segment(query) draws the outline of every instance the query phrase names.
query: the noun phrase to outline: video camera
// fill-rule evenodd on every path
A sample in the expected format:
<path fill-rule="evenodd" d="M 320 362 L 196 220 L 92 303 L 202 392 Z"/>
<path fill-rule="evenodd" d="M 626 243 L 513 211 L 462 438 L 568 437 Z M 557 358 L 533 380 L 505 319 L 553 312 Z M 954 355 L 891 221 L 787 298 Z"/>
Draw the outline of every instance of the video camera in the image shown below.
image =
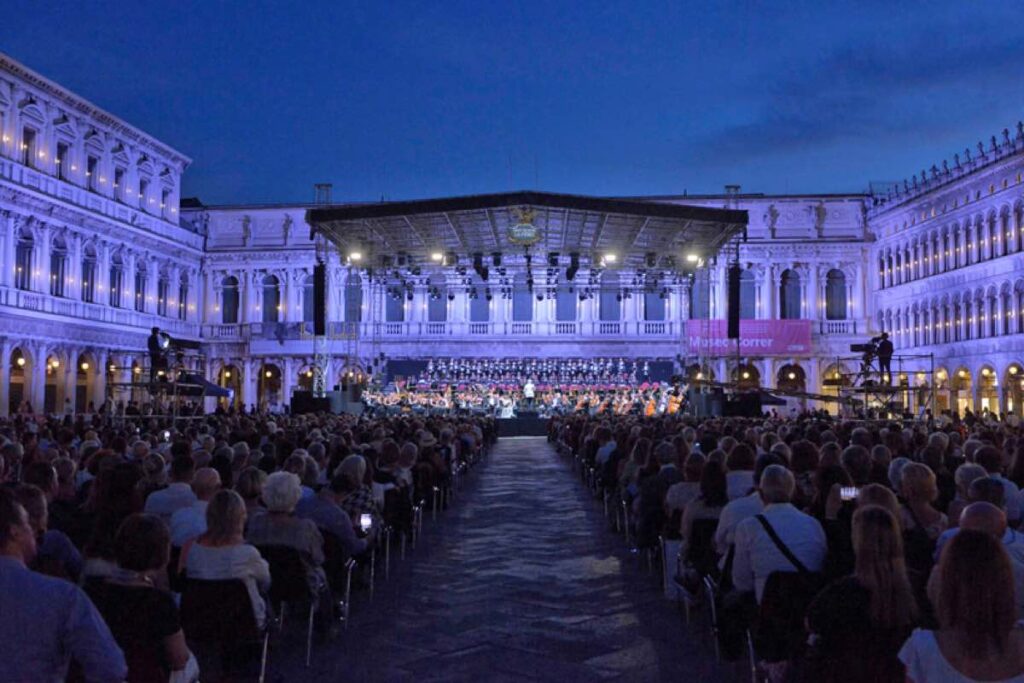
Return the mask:
<path fill-rule="evenodd" d="M 853 344 L 850 347 L 850 351 L 854 353 L 876 353 L 878 346 L 883 339 L 883 336 L 877 336 L 870 339 L 867 343 Z"/>

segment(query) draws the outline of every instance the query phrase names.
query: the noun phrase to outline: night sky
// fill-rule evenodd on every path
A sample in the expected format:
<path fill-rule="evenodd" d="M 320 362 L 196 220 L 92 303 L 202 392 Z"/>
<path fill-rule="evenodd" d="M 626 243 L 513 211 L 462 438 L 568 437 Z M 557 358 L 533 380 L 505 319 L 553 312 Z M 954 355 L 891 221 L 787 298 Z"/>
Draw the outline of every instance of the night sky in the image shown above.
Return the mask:
<path fill-rule="evenodd" d="M 740 183 L 746 192 L 797 193 L 864 191 L 869 181 L 898 181 L 1013 125 L 1024 116 L 1024 4 L 1017 2 L 730 2 L 515 3 L 475 2 L 296 2 L 286 3 L 24 2 L 0 8 L 0 50 L 192 157 L 182 193 L 210 204 L 310 201 L 314 182 L 333 182 L 335 200 L 405 199 L 527 188 L 596 195 L 628 195 L 720 192 L 725 183 Z"/>

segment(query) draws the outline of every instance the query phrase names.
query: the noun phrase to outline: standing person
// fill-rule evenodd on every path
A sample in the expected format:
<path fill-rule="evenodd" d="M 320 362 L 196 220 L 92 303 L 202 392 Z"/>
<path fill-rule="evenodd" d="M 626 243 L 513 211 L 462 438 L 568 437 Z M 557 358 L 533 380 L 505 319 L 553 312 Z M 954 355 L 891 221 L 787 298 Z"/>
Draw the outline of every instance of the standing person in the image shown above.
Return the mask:
<path fill-rule="evenodd" d="M 127 674 L 125 658 L 100 614 L 83 591 L 72 583 L 33 572 L 27 567 L 36 554 L 35 537 L 24 508 L 16 502 L 13 492 L 0 486 L 0 604 L 4 605 L 0 613 L 0 678 L 13 681 L 56 681 L 65 679 L 71 658 L 78 662 L 86 681 L 123 681 Z"/>
<path fill-rule="evenodd" d="M 147 340 L 147 347 L 150 363 L 150 383 L 155 383 L 158 370 L 163 368 L 165 362 L 163 356 L 163 352 L 160 341 L 160 327 L 153 327 L 150 335 Z"/>
<path fill-rule="evenodd" d="M 535 387 L 532 378 L 528 378 L 523 388 L 523 395 L 528 409 L 533 410 L 535 399 Z"/>
<path fill-rule="evenodd" d="M 877 349 L 878 361 L 883 380 L 887 383 L 891 383 L 891 362 L 894 351 L 894 347 L 892 342 L 889 338 L 887 332 L 881 332 L 880 339 Z"/>

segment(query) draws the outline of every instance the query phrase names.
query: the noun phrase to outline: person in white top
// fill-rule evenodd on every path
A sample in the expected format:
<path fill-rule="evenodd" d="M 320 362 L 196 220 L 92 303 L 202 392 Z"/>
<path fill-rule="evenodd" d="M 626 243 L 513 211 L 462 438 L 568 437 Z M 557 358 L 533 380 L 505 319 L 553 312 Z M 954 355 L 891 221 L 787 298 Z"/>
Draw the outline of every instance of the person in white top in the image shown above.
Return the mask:
<path fill-rule="evenodd" d="M 813 517 L 797 510 L 790 502 L 795 488 L 795 480 L 791 472 L 783 466 L 775 464 L 765 468 L 760 481 L 760 495 L 766 506 L 761 515 L 786 547 L 810 572 L 821 571 L 827 550 L 826 536 L 819 522 Z M 794 572 L 798 570 L 779 548 L 756 515 L 737 524 L 734 543 L 735 553 L 732 570 L 733 583 L 737 591 L 754 591 L 757 602 L 760 603 L 767 578 L 774 572 Z"/>
<path fill-rule="evenodd" d="M 181 548 L 187 542 L 197 537 L 206 531 L 206 516 L 208 503 L 222 486 L 218 471 L 212 468 L 202 468 L 197 471 L 192 486 L 197 500 L 191 506 L 179 509 L 171 516 L 170 525 L 170 537 L 172 546 Z"/>
<path fill-rule="evenodd" d="M 528 408 L 532 409 L 534 405 L 535 393 L 535 386 L 531 377 L 526 382 L 523 388 L 523 395 Z"/>
<path fill-rule="evenodd" d="M 197 500 L 191 486 L 195 470 L 195 462 L 191 455 L 186 454 L 175 457 L 171 464 L 171 483 L 165 488 L 151 493 L 145 501 L 144 512 L 150 514 L 154 514 L 162 518 L 165 523 L 169 523 L 173 513 L 182 508 L 189 507 Z"/>
<path fill-rule="evenodd" d="M 1014 594 L 1014 580 L 1010 559 L 1001 542 L 988 533 L 965 528 L 946 545 L 938 570 L 941 578 L 933 593 L 939 630 L 916 629 L 900 649 L 899 658 L 906 666 L 906 680 L 912 683 L 949 683 L 985 681 L 1024 683 L 1024 632 L 1017 624 L 1015 604 L 1006 597 Z"/>
<path fill-rule="evenodd" d="M 269 588 L 271 580 L 268 564 L 254 546 L 244 543 L 244 529 L 247 516 L 246 504 L 236 492 L 222 489 L 211 500 L 207 509 L 207 529 L 202 535 L 187 544 L 183 550 L 179 567 L 184 568 L 189 579 L 214 580 L 240 579 L 246 584 L 258 626 L 262 629 L 266 618 L 266 606 L 261 594 Z"/>

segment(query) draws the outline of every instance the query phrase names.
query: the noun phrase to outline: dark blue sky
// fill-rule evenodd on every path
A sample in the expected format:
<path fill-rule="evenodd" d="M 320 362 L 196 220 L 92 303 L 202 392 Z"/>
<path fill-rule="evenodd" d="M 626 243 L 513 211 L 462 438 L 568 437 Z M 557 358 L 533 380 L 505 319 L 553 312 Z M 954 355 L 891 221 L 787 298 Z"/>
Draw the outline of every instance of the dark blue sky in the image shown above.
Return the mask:
<path fill-rule="evenodd" d="M 229 3 L 209 2 L 26 2 L 0 10 L 0 50 L 193 157 L 183 192 L 213 203 L 308 201 L 315 181 L 333 182 L 335 199 L 397 199 L 527 188 L 589 194 L 717 193 L 727 182 L 760 192 L 838 192 L 863 190 L 869 181 L 905 178 L 1024 119 L 1024 6 L 1019 2 L 736 2 L 510 3 L 473 1 L 464 3 L 332 2 Z"/>

